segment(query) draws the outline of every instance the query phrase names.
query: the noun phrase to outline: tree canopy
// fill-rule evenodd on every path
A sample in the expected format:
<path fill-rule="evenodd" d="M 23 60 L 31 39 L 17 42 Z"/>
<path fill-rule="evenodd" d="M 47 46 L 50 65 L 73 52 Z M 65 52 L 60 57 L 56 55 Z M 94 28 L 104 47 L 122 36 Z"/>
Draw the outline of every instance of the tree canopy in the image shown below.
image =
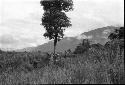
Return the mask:
<path fill-rule="evenodd" d="M 50 10 L 53 8 L 54 9 L 58 9 L 56 10 L 62 11 L 69 12 L 67 11 L 73 10 L 73 1 L 71 0 L 41 0 L 41 2 L 40 3 L 42 7 L 43 5 L 43 8 L 45 11 Z"/>
<path fill-rule="evenodd" d="M 66 28 L 67 28 L 71 26 L 72 26 L 70 20 L 71 19 L 67 17 L 65 13 L 66 12 L 73 10 L 73 1 L 71 0 L 41 0 L 40 2 L 41 6 L 43 6 L 44 13 L 41 22 L 42 20 L 42 24 L 40 25 L 43 25 L 46 30 L 46 33 L 45 31 L 44 36 L 50 39 L 50 40 L 53 39 L 54 39 L 54 52 L 55 50 L 55 49 L 57 42 L 61 40 L 63 38 L 64 34 L 65 27 Z"/>

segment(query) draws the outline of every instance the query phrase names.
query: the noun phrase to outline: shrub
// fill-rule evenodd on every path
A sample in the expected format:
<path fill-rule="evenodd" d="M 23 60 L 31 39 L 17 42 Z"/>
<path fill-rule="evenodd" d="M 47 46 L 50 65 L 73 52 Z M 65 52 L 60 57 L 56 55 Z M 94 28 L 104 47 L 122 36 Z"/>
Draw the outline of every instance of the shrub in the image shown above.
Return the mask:
<path fill-rule="evenodd" d="M 74 54 L 82 54 L 87 51 L 88 51 L 88 50 L 90 47 L 90 41 L 87 39 L 83 39 L 82 43 L 79 44 L 76 48 L 74 52 Z"/>

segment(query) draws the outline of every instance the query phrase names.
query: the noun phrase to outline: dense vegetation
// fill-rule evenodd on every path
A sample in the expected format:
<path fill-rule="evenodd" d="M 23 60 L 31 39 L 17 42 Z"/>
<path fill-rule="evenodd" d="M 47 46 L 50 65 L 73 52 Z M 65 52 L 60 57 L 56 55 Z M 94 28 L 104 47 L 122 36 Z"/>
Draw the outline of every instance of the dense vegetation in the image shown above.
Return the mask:
<path fill-rule="evenodd" d="M 120 27 L 120 29 L 115 29 L 115 31 L 114 32 L 110 34 L 108 38 L 112 40 L 117 39 L 124 39 L 124 27 Z"/>
<path fill-rule="evenodd" d="M 52 63 L 51 58 L 52 54 L 39 52 L 29 53 L 31 52 L 8 52 L 0 51 L 0 85 L 21 85 L 40 84 L 121 84 L 125 83 L 124 63 L 124 39 L 118 38 L 119 39 L 115 39 L 108 41 L 105 45 L 97 44 L 89 44 L 89 40 L 85 40 L 80 44 L 78 46 L 74 52 L 69 51 L 65 53 L 61 53 L 57 54 L 57 56 L 54 62 L 55 63 Z"/>

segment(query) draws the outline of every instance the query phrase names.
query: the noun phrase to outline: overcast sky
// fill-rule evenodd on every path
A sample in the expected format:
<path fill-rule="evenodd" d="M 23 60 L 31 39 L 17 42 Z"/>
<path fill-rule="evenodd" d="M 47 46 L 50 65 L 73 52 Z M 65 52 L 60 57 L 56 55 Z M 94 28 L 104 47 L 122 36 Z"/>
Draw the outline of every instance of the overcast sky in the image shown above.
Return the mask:
<path fill-rule="evenodd" d="M 46 39 L 43 37 L 43 33 L 45 32 L 44 28 L 40 25 L 41 23 L 41 19 L 43 12 L 42 8 L 40 5 L 40 0 L 0 0 L 0 48 L 9 49 L 18 49 L 26 47 L 36 46 L 44 43 L 48 41 L 48 39 Z M 84 32 L 92 30 L 98 28 L 106 26 L 115 25 L 119 25 L 123 26 L 124 24 L 124 0 L 73 0 L 74 2 L 74 11 L 70 12 L 67 13 L 68 17 L 70 17 L 71 18 L 72 26 L 65 31 L 65 36 L 72 37 L 72 36 L 76 36 Z"/>

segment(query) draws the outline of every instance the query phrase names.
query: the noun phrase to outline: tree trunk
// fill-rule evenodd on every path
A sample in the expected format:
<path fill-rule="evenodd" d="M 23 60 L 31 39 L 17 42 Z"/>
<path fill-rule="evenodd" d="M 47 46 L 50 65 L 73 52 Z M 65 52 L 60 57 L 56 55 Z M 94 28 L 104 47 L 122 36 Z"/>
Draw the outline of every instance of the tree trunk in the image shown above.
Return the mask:
<path fill-rule="evenodd" d="M 54 56 L 53 54 L 52 59 L 53 63 L 55 63 L 56 55 L 55 56 L 56 52 L 56 47 L 57 41 L 57 37 L 55 37 L 54 42 Z"/>
<path fill-rule="evenodd" d="M 55 57 L 56 46 L 54 42 L 54 55 Z M 54 41 L 55 43 L 55 40 Z"/>
<path fill-rule="evenodd" d="M 54 41 L 54 54 L 55 56 L 56 50 L 57 38 L 55 38 Z"/>

